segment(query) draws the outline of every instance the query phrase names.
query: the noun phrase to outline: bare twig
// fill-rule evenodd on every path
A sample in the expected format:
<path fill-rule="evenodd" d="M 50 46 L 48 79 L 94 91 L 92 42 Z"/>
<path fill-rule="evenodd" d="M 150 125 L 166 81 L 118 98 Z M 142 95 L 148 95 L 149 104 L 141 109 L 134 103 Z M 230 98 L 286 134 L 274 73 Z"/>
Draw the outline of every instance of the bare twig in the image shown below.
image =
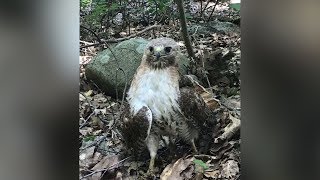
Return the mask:
<path fill-rule="evenodd" d="M 115 43 L 130 39 L 131 38 L 132 38 L 141 34 L 154 28 L 162 27 L 161 26 L 156 24 L 151 26 L 150 26 L 144 29 L 143 30 L 129 36 L 122 38 L 115 39 L 105 40 L 101 40 L 101 43 L 96 43 L 89 45 L 82 46 L 79 48 L 85 48 L 93 46 L 96 46 L 107 43 Z"/>
<path fill-rule="evenodd" d="M 207 81 L 209 89 L 210 87 L 211 89 L 211 84 L 208 77 L 207 73 L 205 73 L 205 77 Z M 202 64 L 202 68 L 205 69 L 204 58 L 201 58 Z"/>
<path fill-rule="evenodd" d="M 88 121 L 95 112 L 95 110 L 93 110 L 93 112 L 85 119 L 84 123 L 81 124 L 79 128 L 80 129 L 84 127 L 86 124 L 87 126 L 87 123 Z"/>
<path fill-rule="evenodd" d="M 202 14 L 202 10 L 203 4 L 202 0 L 200 0 L 200 15 L 203 15 Z M 202 16 L 200 16 L 200 17 L 201 17 Z"/>
<path fill-rule="evenodd" d="M 86 30 L 90 32 L 96 37 L 98 42 L 101 43 L 101 40 L 97 34 L 92 30 L 88 28 L 81 25 L 80 24 L 80 28 L 86 29 Z"/>
<path fill-rule="evenodd" d="M 124 99 L 127 87 L 128 81 L 128 76 L 122 68 L 118 68 L 118 71 L 119 69 L 122 73 L 123 71 L 123 73 L 126 78 L 125 86 L 123 92 L 121 102 L 120 111 L 119 109 L 120 113 L 121 113 L 123 109 Z"/>
<path fill-rule="evenodd" d="M 107 135 L 109 131 L 107 132 L 106 133 L 104 136 L 97 140 L 84 147 L 80 149 L 80 153 L 84 150 L 88 148 L 93 146 L 98 145 L 107 138 Z"/>
<path fill-rule="evenodd" d="M 85 119 L 84 123 L 81 124 L 79 128 L 80 129 L 84 127 L 87 123 L 88 121 L 95 112 L 96 107 L 94 107 L 86 96 L 81 92 L 79 93 L 83 96 L 90 106 L 91 109 L 93 107 L 94 108 L 92 113 Z"/>
<path fill-rule="evenodd" d="M 87 44 L 91 44 L 89 45 L 93 44 L 95 43 L 93 43 L 80 40 L 79 42 L 82 43 Z"/>
<path fill-rule="evenodd" d="M 202 17 L 203 14 L 207 8 L 210 2 L 210 0 L 208 0 L 204 8 L 202 9 L 204 10 L 201 9 L 200 17 Z"/>
<path fill-rule="evenodd" d="M 214 11 L 215 11 L 216 6 L 219 2 L 219 0 L 216 0 L 215 4 L 212 11 L 211 12 L 208 18 L 207 22 L 209 22 L 212 16 Z"/>

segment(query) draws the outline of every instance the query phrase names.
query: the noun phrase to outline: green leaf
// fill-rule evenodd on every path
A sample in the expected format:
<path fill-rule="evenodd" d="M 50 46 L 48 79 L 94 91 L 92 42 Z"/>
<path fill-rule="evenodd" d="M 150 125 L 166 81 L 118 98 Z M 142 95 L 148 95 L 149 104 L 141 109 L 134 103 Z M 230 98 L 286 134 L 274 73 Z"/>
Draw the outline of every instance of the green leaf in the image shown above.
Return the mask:
<path fill-rule="evenodd" d="M 92 141 L 94 140 L 96 136 L 92 135 L 89 135 L 83 138 L 83 139 L 85 142 Z"/>
<path fill-rule="evenodd" d="M 89 6 L 92 2 L 92 0 L 81 0 L 80 2 L 80 6 L 81 8 L 85 8 Z"/>
<path fill-rule="evenodd" d="M 198 159 L 194 159 L 193 161 L 197 166 L 201 166 L 204 170 L 208 169 L 208 165 L 204 162 L 203 161 Z"/>
<path fill-rule="evenodd" d="M 110 8 L 109 10 L 113 11 L 114 10 L 118 9 L 119 5 L 117 3 L 113 3 Z"/>
<path fill-rule="evenodd" d="M 229 7 L 230 7 L 239 11 L 240 11 L 240 7 L 241 7 L 240 3 L 233 3 L 235 4 L 230 4 Z"/>
<path fill-rule="evenodd" d="M 186 20 L 187 19 L 192 19 L 192 17 L 190 13 L 185 13 Z"/>

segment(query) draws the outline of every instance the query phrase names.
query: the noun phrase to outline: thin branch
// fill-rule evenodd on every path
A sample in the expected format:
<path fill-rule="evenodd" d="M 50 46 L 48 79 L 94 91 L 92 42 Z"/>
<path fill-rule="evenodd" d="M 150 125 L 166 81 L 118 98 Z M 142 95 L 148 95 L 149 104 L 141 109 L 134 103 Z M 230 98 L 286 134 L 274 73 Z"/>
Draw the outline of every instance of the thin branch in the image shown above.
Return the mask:
<path fill-rule="evenodd" d="M 88 28 L 81 25 L 80 24 L 80 28 L 81 28 L 85 29 L 93 34 L 97 39 L 99 43 L 103 43 L 102 42 L 98 35 L 92 30 Z"/>
<path fill-rule="evenodd" d="M 96 106 L 95 108 L 93 104 L 92 106 L 92 104 L 86 96 L 81 92 L 80 93 L 85 99 L 88 103 L 90 107 L 91 110 L 93 106 L 93 108 L 94 108 L 92 112 L 85 120 L 80 126 L 79 129 L 83 128 L 86 124 L 87 126 L 87 123 L 88 121 L 95 112 Z"/>
<path fill-rule="evenodd" d="M 213 12 L 214 12 L 216 7 L 219 2 L 219 0 L 216 0 L 215 4 L 212 11 L 211 12 L 207 21 L 208 23 L 210 21 L 212 14 L 213 16 Z"/>
<path fill-rule="evenodd" d="M 210 2 L 210 0 L 208 0 L 204 8 L 202 9 L 204 10 L 201 9 L 200 17 L 202 17 L 203 14 L 207 8 Z"/>
<path fill-rule="evenodd" d="M 138 32 L 129 36 L 122 38 L 115 39 L 105 40 L 101 40 L 101 43 L 97 43 L 89 45 L 82 46 L 79 48 L 85 48 L 93 46 L 96 46 L 107 43 L 116 43 L 126 40 L 130 39 L 143 33 L 152 29 L 157 28 L 162 26 L 156 24 L 151 26 L 150 26 L 141 31 Z"/>
<path fill-rule="evenodd" d="M 106 134 L 99 139 L 95 141 L 80 149 L 80 153 L 84 150 L 88 148 L 93 146 L 98 145 L 107 138 L 107 136 L 109 132 L 108 130 L 106 133 Z"/>
<path fill-rule="evenodd" d="M 79 128 L 80 129 L 84 127 L 86 124 L 87 126 L 88 120 L 93 116 L 91 115 L 95 114 L 95 110 L 93 110 L 93 112 L 85 119 L 84 123 L 81 124 Z"/>
<path fill-rule="evenodd" d="M 86 175 L 80 178 L 80 180 L 81 180 L 88 177 L 92 176 L 94 174 L 105 171 L 111 170 L 115 168 L 121 163 L 132 157 L 133 156 L 130 156 L 121 160 L 115 164 L 111 166 L 108 168 L 101 169 L 94 171 L 93 172 Z"/>
<path fill-rule="evenodd" d="M 89 45 L 94 44 L 94 43 L 89 42 L 80 40 L 79 42 L 82 43 L 87 44 L 91 44 Z"/>

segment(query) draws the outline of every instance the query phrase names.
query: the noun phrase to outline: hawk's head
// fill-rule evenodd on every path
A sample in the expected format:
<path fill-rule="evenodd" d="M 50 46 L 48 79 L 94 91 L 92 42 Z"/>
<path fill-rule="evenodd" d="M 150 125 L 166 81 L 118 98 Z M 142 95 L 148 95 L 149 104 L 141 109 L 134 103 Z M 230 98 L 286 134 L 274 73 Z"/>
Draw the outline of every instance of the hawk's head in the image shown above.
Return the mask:
<path fill-rule="evenodd" d="M 150 41 L 147 45 L 144 53 L 145 59 L 148 65 L 153 68 L 158 69 L 166 68 L 167 67 L 176 65 L 178 60 L 179 46 L 173 39 L 169 38 L 158 38 Z"/>

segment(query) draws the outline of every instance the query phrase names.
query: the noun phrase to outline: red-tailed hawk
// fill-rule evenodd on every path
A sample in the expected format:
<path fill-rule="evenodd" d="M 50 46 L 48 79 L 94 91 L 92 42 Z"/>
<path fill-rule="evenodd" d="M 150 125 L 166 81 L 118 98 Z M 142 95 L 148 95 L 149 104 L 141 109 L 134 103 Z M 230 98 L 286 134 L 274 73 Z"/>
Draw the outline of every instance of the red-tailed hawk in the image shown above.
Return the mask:
<path fill-rule="evenodd" d="M 154 163 L 158 148 L 160 139 L 164 136 L 169 137 L 169 139 L 180 138 L 190 143 L 195 153 L 197 153 L 197 149 L 194 142 L 198 136 L 201 125 L 205 120 L 214 120 L 214 114 L 204 101 L 200 96 L 194 84 L 188 87 L 180 87 L 179 83 L 182 79 L 178 72 L 179 50 L 179 45 L 173 39 L 167 38 L 160 38 L 150 41 L 147 45 L 141 63 L 133 79 L 129 90 L 127 94 L 128 107 L 127 111 L 123 114 L 122 132 L 126 145 L 138 154 L 145 146 L 149 150 L 151 159 L 149 166 L 149 172 L 153 172 L 154 168 Z"/>

